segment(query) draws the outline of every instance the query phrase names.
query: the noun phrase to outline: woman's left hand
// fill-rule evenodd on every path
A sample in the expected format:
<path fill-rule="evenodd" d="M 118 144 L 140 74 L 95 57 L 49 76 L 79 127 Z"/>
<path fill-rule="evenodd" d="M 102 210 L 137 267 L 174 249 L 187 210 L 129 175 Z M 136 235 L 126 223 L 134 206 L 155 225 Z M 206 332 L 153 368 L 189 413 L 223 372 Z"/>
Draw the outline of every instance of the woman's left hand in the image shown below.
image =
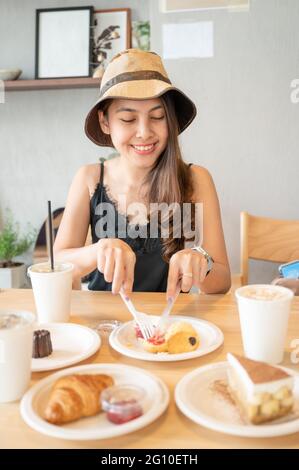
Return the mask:
<path fill-rule="evenodd" d="M 170 258 L 167 289 L 166 295 L 167 299 L 174 297 L 178 282 L 181 282 L 181 290 L 188 293 L 192 286 L 200 287 L 200 285 L 205 279 L 207 272 L 207 262 L 204 256 L 200 253 L 191 249 L 184 249 L 177 252 Z"/>
<path fill-rule="evenodd" d="M 277 278 L 273 280 L 271 284 L 278 285 L 291 289 L 294 293 L 295 295 L 299 295 L 299 279 L 283 278 Z"/>

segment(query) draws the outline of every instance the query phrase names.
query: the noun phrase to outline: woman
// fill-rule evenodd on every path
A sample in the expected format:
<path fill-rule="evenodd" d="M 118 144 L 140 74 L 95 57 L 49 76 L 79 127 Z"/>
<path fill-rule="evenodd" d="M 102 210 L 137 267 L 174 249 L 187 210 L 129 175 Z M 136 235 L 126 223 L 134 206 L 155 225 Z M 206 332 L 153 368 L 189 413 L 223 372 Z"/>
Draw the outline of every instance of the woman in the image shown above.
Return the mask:
<path fill-rule="evenodd" d="M 116 295 L 122 287 L 126 295 L 130 296 L 132 290 L 166 292 L 167 299 L 174 297 L 178 285 L 183 292 L 188 292 L 194 285 L 206 293 L 225 293 L 230 287 L 230 273 L 222 227 L 219 204 L 212 178 L 205 168 L 195 165 L 188 165 L 183 162 L 178 142 L 178 135 L 192 122 L 197 112 L 192 101 L 178 89 L 172 86 L 160 58 L 157 54 L 136 49 L 129 49 L 117 55 L 111 60 L 102 78 L 100 96 L 86 118 L 85 133 L 97 145 L 114 147 L 120 155 L 100 165 L 94 164 L 82 167 L 75 176 L 70 189 L 64 214 L 54 246 L 56 260 L 74 262 L 74 283 L 91 272 L 90 290 L 112 290 Z M 203 208 L 202 229 L 198 228 L 196 210 L 199 206 Z M 84 247 L 89 225 L 91 226 L 92 244 Z M 159 212 L 157 204 L 173 207 L 173 211 Z M 190 231 L 178 230 L 188 223 L 192 225 Z M 190 209 L 186 221 L 183 208 L 188 204 Z M 152 233 L 153 219 L 156 223 L 156 233 Z M 195 243 L 200 238 L 203 246 Z M 165 231 L 168 222 L 169 232 Z"/>

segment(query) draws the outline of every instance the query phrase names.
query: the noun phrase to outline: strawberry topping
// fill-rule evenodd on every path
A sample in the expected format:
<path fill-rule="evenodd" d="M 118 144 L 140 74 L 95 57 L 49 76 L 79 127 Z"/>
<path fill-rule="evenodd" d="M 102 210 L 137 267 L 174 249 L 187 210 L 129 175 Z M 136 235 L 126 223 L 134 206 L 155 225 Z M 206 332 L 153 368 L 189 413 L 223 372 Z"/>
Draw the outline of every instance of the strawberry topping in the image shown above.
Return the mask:
<path fill-rule="evenodd" d="M 147 340 L 150 343 L 154 345 L 160 345 L 164 343 L 165 342 L 165 338 L 164 334 L 158 333 L 152 337 Z M 135 325 L 135 333 L 137 338 L 144 339 L 144 337 L 138 325 Z"/>

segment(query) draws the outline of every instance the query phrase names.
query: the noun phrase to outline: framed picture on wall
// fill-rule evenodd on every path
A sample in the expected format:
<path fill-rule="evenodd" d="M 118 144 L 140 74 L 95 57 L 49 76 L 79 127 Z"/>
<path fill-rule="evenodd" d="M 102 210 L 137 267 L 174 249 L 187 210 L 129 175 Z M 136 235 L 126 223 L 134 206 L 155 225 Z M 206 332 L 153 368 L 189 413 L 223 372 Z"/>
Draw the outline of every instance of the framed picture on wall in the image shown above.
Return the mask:
<path fill-rule="evenodd" d="M 36 10 L 36 47 L 35 78 L 39 79 L 46 78 L 79 77 L 87 77 L 91 75 L 91 33 L 93 6 L 86 6 L 84 7 L 63 8 L 49 9 L 40 9 Z"/>
<path fill-rule="evenodd" d="M 92 59 L 93 75 L 99 77 L 102 75 L 107 65 L 114 55 L 126 49 L 131 47 L 131 10 L 127 8 L 123 9 L 94 10 L 92 30 L 93 28 L 92 41 Z"/>

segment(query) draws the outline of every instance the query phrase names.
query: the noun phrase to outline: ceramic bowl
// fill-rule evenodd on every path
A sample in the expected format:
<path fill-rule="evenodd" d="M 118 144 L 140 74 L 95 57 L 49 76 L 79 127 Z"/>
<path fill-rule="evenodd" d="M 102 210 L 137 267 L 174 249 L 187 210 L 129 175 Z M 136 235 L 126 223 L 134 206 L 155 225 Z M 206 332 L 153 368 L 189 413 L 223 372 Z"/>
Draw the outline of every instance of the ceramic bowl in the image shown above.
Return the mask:
<path fill-rule="evenodd" d="M 16 80 L 21 75 L 22 71 L 21 69 L 0 69 L 0 80 Z"/>

